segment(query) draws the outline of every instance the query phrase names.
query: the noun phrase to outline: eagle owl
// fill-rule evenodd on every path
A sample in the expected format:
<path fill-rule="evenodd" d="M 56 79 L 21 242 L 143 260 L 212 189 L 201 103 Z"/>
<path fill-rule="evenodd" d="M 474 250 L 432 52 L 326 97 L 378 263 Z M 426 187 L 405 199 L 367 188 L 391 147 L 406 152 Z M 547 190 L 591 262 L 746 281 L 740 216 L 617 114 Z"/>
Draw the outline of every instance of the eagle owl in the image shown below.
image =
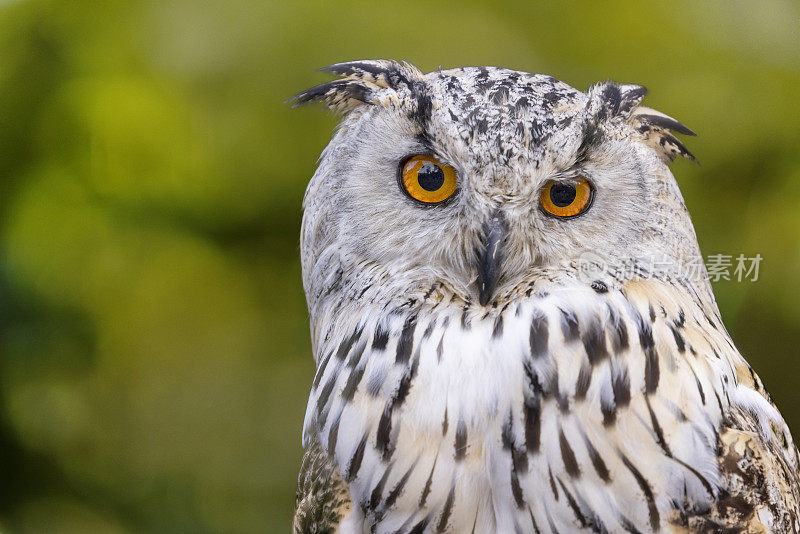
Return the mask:
<path fill-rule="evenodd" d="M 323 154 L 305 195 L 301 255 L 316 369 L 305 418 L 304 447 L 294 525 L 295 533 L 797 532 L 800 528 L 798 453 L 786 425 L 758 377 L 736 349 L 721 320 L 686 207 L 667 164 L 678 156 L 694 158 L 674 133 L 693 134 L 677 120 L 640 104 L 646 92 L 642 86 L 605 82 L 583 93 L 552 77 L 484 66 L 424 73 L 406 63 L 382 60 L 341 63 L 324 69 L 339 77 L 295 96 L 295 104 L 319 101 L 343 114 L 342 122 Z"/>

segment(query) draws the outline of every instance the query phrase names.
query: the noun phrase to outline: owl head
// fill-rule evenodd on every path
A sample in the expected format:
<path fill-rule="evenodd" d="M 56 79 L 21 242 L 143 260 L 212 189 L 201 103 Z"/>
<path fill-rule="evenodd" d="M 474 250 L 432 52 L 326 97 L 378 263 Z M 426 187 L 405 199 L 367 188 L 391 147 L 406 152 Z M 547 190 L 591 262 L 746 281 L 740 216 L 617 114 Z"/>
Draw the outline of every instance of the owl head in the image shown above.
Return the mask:
<path fill-rule="evenodd" d="M 676 183 L 666 164 L 678 156 L 694 158 L 672 132 L 693 135 L 689 129 L 666 115 L 640 105 L 646 91 L 642 86 L 604 82 L 582 92 L 552 77 L 492 67 L 471 67 L 424 74 L 407 63 L 379 60 L 342 63 L 323 69 L 339 77 L 295 96 L 296 105 L 318 100 L 344 116 L 330 144 L 324 151 L 305 195 L 302 243 L 304 282 L 313 317 L 320 301 L 334 294 L 338 302 L 362 299 L 388 304 L 406 299 L 424 299 L 437 292 L 462 301 L 466 307 L 498 307 L 531 286 L 534 279 L 580 279 L 580 262 L 588 254 L 607 263 L 599 278 L 585 283 L 622 284 L 628 275 L 687 276 L 705 288 L 706 271 L 686 269 L 699 255 L 695 234 Z"/>

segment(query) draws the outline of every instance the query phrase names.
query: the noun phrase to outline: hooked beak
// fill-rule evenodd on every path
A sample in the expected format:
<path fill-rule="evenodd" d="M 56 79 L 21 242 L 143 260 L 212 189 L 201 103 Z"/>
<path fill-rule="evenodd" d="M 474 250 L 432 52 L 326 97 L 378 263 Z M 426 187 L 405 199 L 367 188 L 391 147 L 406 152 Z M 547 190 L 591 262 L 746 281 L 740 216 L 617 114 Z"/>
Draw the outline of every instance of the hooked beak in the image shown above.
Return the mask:
<path fill-rule="evenodd" d="M 484 224 L 483 231 L 482 246 L 478 273 L 479 299 L 480 305 L 485 306 L 491 299 L 502 272 L 503 248 L 508 228 L 505 219 L 498 210 L 488 222 Z"/>

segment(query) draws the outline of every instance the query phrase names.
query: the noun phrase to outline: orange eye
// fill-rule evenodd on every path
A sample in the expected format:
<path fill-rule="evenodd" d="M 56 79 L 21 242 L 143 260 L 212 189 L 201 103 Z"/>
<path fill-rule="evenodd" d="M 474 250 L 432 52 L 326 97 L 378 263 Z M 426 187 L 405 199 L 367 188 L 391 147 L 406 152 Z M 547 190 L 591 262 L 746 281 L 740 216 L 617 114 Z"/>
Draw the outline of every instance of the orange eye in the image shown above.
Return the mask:
<path fill-rule="evenodd" d="M 401 169 L 401 182 L 406 192 L 415 200 L 428 204 L 434 204 L 442 202 L 452 196 L 456 189 L 457 183 L 455 169 L 451 166 L 442 163 L 432 156 L 424 155 L 415 155 L 404 162 Z"/>
<path fill-rule="evenodd" d="M 584 212 L 590 206 L 593 196 L 593 189 L 590 183 L 586 179 L 581 177 L 575 183 L 565 182 L 549 182 L 543 189 L 540 195 L 540 202 L 543 209 L 549 214 L 562 218 L 568 218 L 576 216 Z"/>

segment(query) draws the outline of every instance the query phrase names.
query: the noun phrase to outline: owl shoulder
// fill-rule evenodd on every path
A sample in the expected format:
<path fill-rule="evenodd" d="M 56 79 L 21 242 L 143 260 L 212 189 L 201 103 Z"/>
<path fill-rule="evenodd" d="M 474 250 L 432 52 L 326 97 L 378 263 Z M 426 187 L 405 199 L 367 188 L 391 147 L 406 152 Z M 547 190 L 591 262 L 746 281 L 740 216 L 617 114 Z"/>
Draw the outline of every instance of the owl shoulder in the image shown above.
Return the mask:
<path fill-rule="evenodd" d="M 798 451 L 783 420 L 770 422 L 767 432 L 757 415 L 743 407 L 731 407 L 720 429 L 718 443 L 718 462 L 723 490 L 714 504 L 709 510 L 685 512 L 674 522 L 690 532 L 733 532 L 752 533 L 777 532 L 800 532 L 800 472 L 798 468 Z M 753 374 L 752 383 L 760 387 L 756 391 L 771 402 L 758 377 Z"/>
<path fill-rule="evenodd" d="M 296 534 L 335 534 L 342 520 L 352 508 L 348 487 L 316 438 L 312 436 L 312 440 L 307 448 L 302 461 L 298 482 L 295 514 L 293 519 L 292 532 Z"/>

